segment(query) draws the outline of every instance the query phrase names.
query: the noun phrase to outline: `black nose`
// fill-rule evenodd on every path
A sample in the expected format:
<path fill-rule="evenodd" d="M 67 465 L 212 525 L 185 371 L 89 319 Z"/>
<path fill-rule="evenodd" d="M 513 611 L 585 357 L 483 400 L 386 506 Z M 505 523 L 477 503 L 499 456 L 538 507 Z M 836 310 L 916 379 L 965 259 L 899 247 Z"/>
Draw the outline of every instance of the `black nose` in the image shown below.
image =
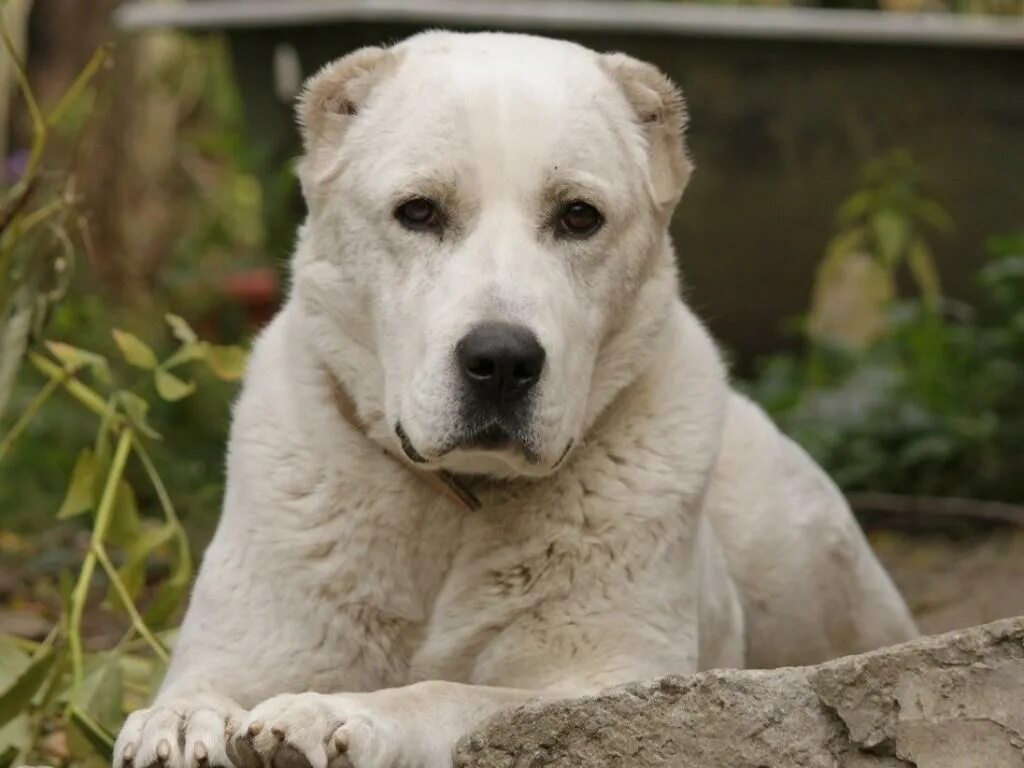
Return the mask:
<path fill-rule="evenodd" d="M 511 404 L 520 399 L 534 386 L 540 377 L 545 362 L 545 351 L 531 331 L 523 326 L 497 322 L 489 322 L 475 327 L 459 341 L 456 347 L 456 357 L 464 379 L 472 390 L 484 400 L 494 405 Z"/>

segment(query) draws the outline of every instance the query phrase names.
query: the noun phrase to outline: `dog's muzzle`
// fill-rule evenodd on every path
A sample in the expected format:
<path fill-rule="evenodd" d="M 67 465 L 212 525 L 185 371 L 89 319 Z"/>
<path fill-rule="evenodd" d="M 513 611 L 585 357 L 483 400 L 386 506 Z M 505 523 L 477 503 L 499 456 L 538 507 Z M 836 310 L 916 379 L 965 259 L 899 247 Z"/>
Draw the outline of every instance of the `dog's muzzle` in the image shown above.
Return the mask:
<path fill-rule="evenodd" d="M 524 326 L 498 322 L 487 322 L 474 327 L 456 345 L 455 356 L 463 387 L 462 418 L 464 429 L 460 447 L 500 448 L 513 441 L 522 442 L 522 436 L 527 432 L 531 399 L 544 368 L 546 353 L 534 333 Z"/>
<path fill-rule="evenodd" d="M 529 395 L 540 378 L 544 365 L 546 354 L 533 332 L 523 326 L 504 323 L 492 322 L 478 325 L 459 341 L 456 347 L 456 358 L 463 381 L 470 396 L 478 408 L 485 410 L 490 409 L 500 412 L 515 408 Z"/>

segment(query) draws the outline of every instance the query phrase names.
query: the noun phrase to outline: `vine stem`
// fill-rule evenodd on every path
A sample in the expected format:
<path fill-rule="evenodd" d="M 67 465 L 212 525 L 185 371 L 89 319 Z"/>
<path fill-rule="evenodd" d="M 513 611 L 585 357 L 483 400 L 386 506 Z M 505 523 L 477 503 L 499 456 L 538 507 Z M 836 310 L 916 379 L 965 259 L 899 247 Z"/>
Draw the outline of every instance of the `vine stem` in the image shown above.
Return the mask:
<path fill-rule="evenodd" d="M 136 454 L 141 461 L 155 491 L 165 515 L 165 519 L 182 535 L 184 535 L 184 529 L 175 510 L 169 494 L 148 452 L 138 435 L 133 435 L 133 441 Z"/>
<path fill-rule="evenodd" d="M 69 370 L 49 360 L 39 353 L 32 351 L 28 355 L 30 363 L 42 373 L 51 379 L 63 379 L 63 384 L 66 391 L 88 409 L 102 418 L 108 409 L 107 401 L 92 389 L 73 376 L 69 374 Z M 120 429 L 126 419 L 115 413 L 112 418 L 113 429 Z"/>
<path fill-rule="evenodd" d="M 78 99 L 99 70 L 109 59 L 109 49 L 107 45 L 96 50 L 86 65 L 79 73 L 71 85 L 60 98 L 58 103 L 45 118 L 46 126 L 53 127 L 58 125 L 70 106 Z"/>
<path fill-rule="evenodd" d="M 49 380 L 25 409 L 19 418 L 0 442 L 0 462 L 4 458 L 18 437 L 32 419 L 58 388 L 70 378 L 70 372 L 66 372 L 62 375 Z"/>
<path fill-rule="evenodd" d="M 192 569 L 192 556 L 188 536 L 175 510 L 169 494 L 157 469 L 138 434 L 133 434 L 135 452 L 141 461 L 160 502 L 166 519 L 176 532 L 179 559 L 180 565 L 190 573 Z"/>
<path fill-rule="evenodd" d="M 84 666 L 80 630 L 82 617 L 92 577 L 97 560 L 97 551 L 102 545 L 114 508 L 117 491 L 132 445 L 132 434 L 130 429 L 124 429 L 120 435 L 98 508 L 92 532 L 90 548 L 86 554 L 78 580 L 72 593 L 68 635 L 72 661 L 73 681 L 73 692 L 77 692 L 82 682 Z"/>
<path fill-rule="evenodd" d="M 6 26 L 0 17 L 0 39 L 8 55 L 14 77 L 23 98 L 32 123 L 32 136 L 29 155 L 25 170 L 20 179 L 0 199 L 0 231 L 4 230 L 12 220 L 17 211 L 27 200 L 35 185 L 37 179 L 39 166 L 48 138 L 48 126 L 35 98 L 22 63 L 16 54 L 16 50 Z"/>
<path fill-rule="evenodd" d="M 49 378 L 54 386 L 62 385 L 71 396 L 102 419 L 109 421 L 111 430 L 119 435 L 117 447 L 97 514 L 91 545 L 82 568 L 80 578 L 72 594 L 72 606 L 68 632 L 76 688 L 81 680 L 83 666 L 80 633 L 80 624 L 88 588 L 97 561 L 104 569 L 130 616 L 133 627 L 161 659 L 166 662 L 169 658 L 166 649 L 145 623 L 120 579 L 103 546 L 103 542 L 112 512 L 117 488 L 129 453 L 132 449 L 140 460 L 161 504 L 165 517 L 177 533 L 181 556 L 190 562 L 188 540 L 163 481 L 142 440 L 129 426 L 125 418 L 111 409 L 110 404 L 92 389 L 73 376 L 73 372 L 37 353 L 29 352 L 29 359 L 34 367 Z"/>
<path fill-rule="evenodd" d="M 159 658 L 166 664 L 169 660 L 168 652 L 159 639 L 154 636 L 137 609 L 123 582 L 118 574 L 105 549 L 101 543 L 97 543 L 92 547 L 97 559 L 107 575 L 130 617 L 133 626 L 140 636 L 144 638 Z"/>

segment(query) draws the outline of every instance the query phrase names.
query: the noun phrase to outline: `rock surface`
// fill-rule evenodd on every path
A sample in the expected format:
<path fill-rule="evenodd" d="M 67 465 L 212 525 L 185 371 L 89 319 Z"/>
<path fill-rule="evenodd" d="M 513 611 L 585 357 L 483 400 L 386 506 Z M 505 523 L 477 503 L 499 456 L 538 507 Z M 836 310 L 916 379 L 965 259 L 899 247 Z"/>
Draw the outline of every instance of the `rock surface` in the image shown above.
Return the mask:
<path fill-rule="evenodd" d="M 702 768 L 1024 768 L 1024 617 L 1001 621 L 810 667 L 760 671 L 723 670 L 624 686 L 584 699 L 544 704 L 531 704 L 500 714 L 458 744 L 455 765 L 483 768 L 523 768 L 596 766 Z"/>

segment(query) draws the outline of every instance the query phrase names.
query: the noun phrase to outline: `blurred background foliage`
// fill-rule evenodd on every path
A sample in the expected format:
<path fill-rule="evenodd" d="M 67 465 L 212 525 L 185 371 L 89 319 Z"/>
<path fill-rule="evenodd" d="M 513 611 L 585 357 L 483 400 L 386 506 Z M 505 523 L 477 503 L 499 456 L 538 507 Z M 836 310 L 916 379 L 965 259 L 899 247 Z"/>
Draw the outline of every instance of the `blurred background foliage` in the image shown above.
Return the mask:
<path fill-rule="evenodd" d="M 108 16 L 117 3 L 106 0 L 37 0 L 27 27 L 27 82 L 43 116 L 57 113 L 22 217 L 49 205 L 45 227 L 19 228 L 4 220 L 0 275 L 32 281 L 29 320 L 16 346 L 3 336 L 6 360 L 21 359 L 24 345 L 51 365 L 21 364 L 6 400 L 0 385 L 0 470 L 0 628 L 11 635 L 0 640 L 0 768 L 24 759 L 56 765 L 106 763 L 110 737 L 126 711 L 144 702 L 159 678 L 183 592 L 161 602 L 213 530 L 222 493 L 224 444 L 235 386 L 217 353 L 245 343 L 278 305 L 296 212 L 291 169 L 251 139 L 225 41 L 163 32 L 109 42 Z M 956 226 L 956 217 L 929 195 L 929 173 L 903 151 L 875 157 L 838 209 L 832 238 L 823 237 L 820 262 L 805 316 L 787 319 L 791 349 L 759 360 L 753 375 L 741 383 L 846 489 L 1024 503 L 1024 232 L 995 233 L 976 247 L 987 254 L 971 304 L 947 298 L 933 257 Z M 120 431 L 58 386 L 36 411 L 37 398 L 54 376 L 75 375 L 116 407 L 148 457 L 129 452 L 97 544 L 98 521 Z M 884 0 L 803 2 L 722 0 L 721 5 L 784 5 L 1011 14 L 1024 13 L 1024 0 Z M 0 195 L 9 203 L 26 184 L 38 122 L 15 84 Z M 106 569 L 82 570 L 100 546 L 139 614 L 133 617 Z M 170 359 L 182 386 L 156 380 Z M 14 327 L 8 305 L 0 301 L 1 333 Z M 76 671 L 69 644 L 73 635 L 85 653 Z M 176 541 L 172 522 L 180 519 L 187 540 Z M 157 484 L 147 465 L 160 468 Z"/>
<path fill-rule="evenodd" d="M 810 312 L 795 324 L 804 342 L 800 351 L 764 358 L 747 390 L 827 469 L 845 491 L 865 490 L 1024 502 L 1024 233 L 994 237 L 983 245 L 989 260 L 977 276 L 979 299 L 972 305 L 943 298 L 930 256 L 930 249 L 913 220 L 919 217 L 941 231 L 953 225 L 947 214 L 931 201 L 913 195 L 916 170 L 902 154 L 867 167 L 864 186 L 841 207 L 837 233 L 820 265 Z M 911 274 L 918 295 L 900 296 L 895 284 L 901 267 Z M 876 193 L 879 173 L 902 193 L 866 202 Z M 859 220 L 861 207 L 874 227 L 872 235 Z M 844 258 L 853 268 L 836 267 Z"/>
<path fill-rule="evenodd" d="M 662 0 L 666 2 L 691 2 L 700 4 L 763 7 L 797 7 L 876 10 L 891 12 L 939 12 L 1017 15 L 1022 12 L 1022 0 Z"/>
<path fill-rule="evenodd" d="M 22 64 L 26 37 L 8 31 L 19 10 L 4 5 L 0 21 L 9 96 L 19 94 L 24 122 L 13 134 L 26 147 L 9 153 L 0 205 L 0 413 L 0 442 L 2 531 L 0 553 L 0 768 L 27 760 L 106 763 L 125 708 L 146 700 L 166 661 L 168 644 L 193 575 L 192 545 L 167 486 L 211 517 L 217 501 L 221 459 L 230 384 L 241 376 L 246 355 L 243 347 L 201 340 L 188 321 L 165 310 L 176 306 L 203 320 L 214 337 L 247 335 L 252 328 L 243 312 L 231 327 L 232 312 L 213 312 L 194 296 L 231 294 L 224 281 L 197 289 L 167 269 L 168 278 L 153 279 L 159 255 L 151 247 L 142 266 L 125 258 L 140 231 L 105 226 L 90 206 L 112 188 L 89 190 L 89 165 L 113 145 L 99 130 L 115 131 L 114 112 L 102 106 L 103 80 L 111 76 L 107 46 L 95 50 L 70 81 L 41 98 Z M 252 187 L 222 142 L 204 143 L 204 137 L 232 129 L 221 100 L 233 92 L 215 78 L 220 50 L 196 53 L 178 49 L 169 53 L 210 66 L 187 75 L 154 66 L 154 80 L 182 92 L 182 81 L 204 85 L 189 96 L 193 103 L 215 98 L 218 108 L 193 134 L 181 129 L 181 140 L 195 148 L 182 161 L 223 165 L 225 172 L 197 177 L 195 184 L 229 207 L 222 210 L 179 209 L 186 226 L 202 232 L 202 251 L 237 268 L 234 255 L 259 257 L 262 244 Z M 124 161 L 146 163 L 149 155 L 134 157 L 137 146 L 127 142 Z M 141 209 L 127 205 L 115 222 L 128 221 Z M 144 189 L 133 193 L 136 204 L 154 198 Z M 174 175 L 158 163 L 141 170 Z M 184 126 L 187 118 L 164 114 Z M 156 348 L 142 337 L 157 338 Z"/>
<path fill-rule="evenodd" d="M 174 34 L 160 34 L 118 42 L 111 66 L 105 68 L 65 122 L 47 154 L 54 166 L 66 168 L 82 201 L 83 263 L 74 273 L 72 287 L 48 316 L 47 336 L 108 355 L 115 351 L 108 327 L 123 327 L 154 341 L 158 354 L 169 350 L 173 341 L 161 319 L 169 310 L 190 319 L 204 336 L 226 343 L 244 340 L 276 302 L 283 253 L 267 254 L 263 190 L 253 171 L 263 162 L 258 149 L 244 137 L 242 109 L 223 42 Z M 56 402 L 33 422 L 3 466 L 4 475 L 19 481 L 0 483 L 0 502 L 5 525 L 27 532 L 51 527 L 52 522 L 41 510 L 57 508 L 64 490 L 53 478 L 67 476 L 74 458 L 52 448 L 88 430 L 76 408 Z M 233 388 L 213 383 L 178 408 L 158 453 L 166 453 L 170 484 L 182 490 L 179 504 L 185 518 L 213 518 L 219 503 L 224 440 Z M 44 105 L 47 94 L 59 93 L 67 77 L 40 67 L 33 83 Z M 15 391 L 13 411 L 29 397 L 36 382 L 26 372 Z M 282 189 L 294 187 L 288 168 L 280 171 Z M 19 163 L 19 150 L 13 150 L 8 166 Z M 23 135 L 28 126 L 19 121 L 15 135 Z"/>

